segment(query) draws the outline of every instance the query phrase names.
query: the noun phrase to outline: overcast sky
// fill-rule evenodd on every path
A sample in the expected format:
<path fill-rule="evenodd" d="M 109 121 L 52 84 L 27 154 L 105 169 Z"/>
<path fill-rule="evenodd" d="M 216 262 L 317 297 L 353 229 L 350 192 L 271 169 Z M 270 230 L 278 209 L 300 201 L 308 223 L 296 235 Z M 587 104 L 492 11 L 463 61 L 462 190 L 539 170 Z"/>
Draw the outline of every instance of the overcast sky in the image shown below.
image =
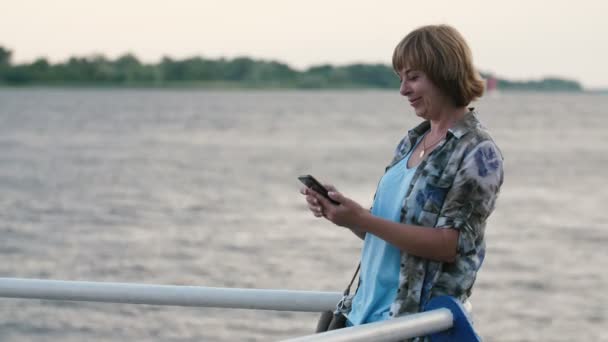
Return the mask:
<path fill-rule="evenodd" d="M 158 62 L 163 55 L 180 58 L 198 55 L 210 58 L 244 56 L 282 61 L 298 69 L 321 63 L 342 64 L 357 62 L 390 64 L 393 47 L 408 31 L 425 24 L 447 23 L 454 26 L 465 36 L 472 49 L 476 66 L 481 70 L 512 79 L 536 79 L 547 76 L 559 76 L 578 80 L 587 88 L 608 87 L 608 0 L 504 0 L 416 1 L 370 0 L 366 1 L 346 0 L 187 0 L 162 1 L 146 0 L 56 0 L 52 1 L 32 0 L 0 0 L 0 45 L 14 51 L 14 62 L 30 62 L 42 55 L 54 62 L 63 61 L 70 56 L 83 56 L 100 53 L 112 58 L 130 51 L 145 62 Z"/>

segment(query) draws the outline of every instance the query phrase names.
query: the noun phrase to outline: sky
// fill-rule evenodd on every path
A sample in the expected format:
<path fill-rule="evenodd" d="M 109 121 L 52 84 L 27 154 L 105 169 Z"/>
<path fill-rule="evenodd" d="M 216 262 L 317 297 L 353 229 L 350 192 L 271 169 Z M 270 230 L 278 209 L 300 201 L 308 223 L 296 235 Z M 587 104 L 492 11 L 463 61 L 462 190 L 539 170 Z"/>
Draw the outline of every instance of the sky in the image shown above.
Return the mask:
<path fill-rule="evenodd" d="M 164 55 L 179 59 L 194 56 L 211 58 L 245 56 L 261 59 L 282 61 L 299 70 L 318 64 L 381 63 L 390 64 L 393 48 L 409 31 L 426 24 L 450 24 L 461 32 L 471 47 L 475 64 L 479 70 L 512 80 L 529 80 L 555 76 L 577 80 L 587 89 L 608 88 L 608 20 L 604 19 L 608 11 L 608 0 L 501 0 L 419 1 L 365 0 L 180 0 L 167 1 L 141 0 L 53 0 L 0 0 L 0 45 L 13 51 L 13 63 L 31 62 L 41 56 L 55 62 L 64 61 L 71 56 L 88 56 L 99 53 L 111 58 L 131 52 L 144 62 L 158 62 Z"/>

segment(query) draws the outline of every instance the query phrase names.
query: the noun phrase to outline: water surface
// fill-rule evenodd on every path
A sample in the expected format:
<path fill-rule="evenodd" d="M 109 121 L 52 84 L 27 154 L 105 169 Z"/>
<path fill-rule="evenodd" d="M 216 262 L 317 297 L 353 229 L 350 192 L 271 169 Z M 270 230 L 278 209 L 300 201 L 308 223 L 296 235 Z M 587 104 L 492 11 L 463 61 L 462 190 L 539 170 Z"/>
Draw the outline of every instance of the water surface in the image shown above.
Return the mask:
<path fill-rule="evenodd" d="M 233 287 L 340 291 L 351 278 L 362 244 L 354 235 L 309 215 L 298 192 L 297 175 L 309 173 L 334 185 L 367 207 L 396 143 L 418 120 L 397 91 L 225 91 L 0 89 L 0 221 L 0 277 L 11 277 Z M 487 341 L 537 341 L 606 340 L 607 289 L 608 195 L 604 174 L 608 166 L 608 96 L 577 94 L 505 93 L 475 103 L 481 120 L 491 130 L 505 157 L 505 182 L 496 210 L 487 226 L 487 255 L 472 296 L 476 329 Z M 162 341 L 268 341 L 309 334 L 314 328 L 318 314 L 8 299 L 0 299 L 0 339 L 4 341 L 110 341 L 133 340 Z"/>

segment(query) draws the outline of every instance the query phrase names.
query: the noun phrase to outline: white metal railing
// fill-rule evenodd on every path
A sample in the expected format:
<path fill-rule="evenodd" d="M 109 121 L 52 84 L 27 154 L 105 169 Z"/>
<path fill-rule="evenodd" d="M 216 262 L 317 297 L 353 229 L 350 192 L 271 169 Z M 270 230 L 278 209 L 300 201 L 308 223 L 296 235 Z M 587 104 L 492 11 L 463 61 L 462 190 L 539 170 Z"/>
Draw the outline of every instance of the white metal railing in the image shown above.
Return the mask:
<path fill-rule="evenodd" d="M 454 318 L 452 312 L 448 309 L 443 308 L 426 312 L 399 317 L 393 319 L 351 327 L 347 329 L 343 329 L 286 340 L 283 342 L 362 342 L 372 341 L 377 342 L 400 341 L 404 339 L 427 335 L 433 333 L 451 328 L 453 324 Z"/>
<path fill-rule="evenodd" d="M 324 292 L 256 289 L 221 288 L 190 286 L 160 285 L 102 282 L 71 281 L 7 278 L 0 278 L 0 297 L 59 300 L 162 305 L 211 307 L 287 311 L 318 312 L 334 309 L 336 304 L 341 298 L 342 294 L 338 292 Z"/>
<path fill-rule="evenodd" d="M 0 278 L 0 297 L 57 300 L 163 305 L 229 308 L 265 310 L 316 312 L 334 309 L 342 294 L 338 292 L 326 292 L 254 289 L 220 288 L 193 286 L 157 285 L 103 282 L 70 281 L 10 278 Z M 451 338 L 458 341 L 480 341 L 471 326 L 467 312 L 472 311 L 468 301 L 463 307 L 450 297 L 439 297 L 429 302 L 429 310 L 424 312 L 375 323 L 367 324 L 288 340 L 288 342 L 396 341 L 418 336 L 423 336 L 451 329 Z"/>

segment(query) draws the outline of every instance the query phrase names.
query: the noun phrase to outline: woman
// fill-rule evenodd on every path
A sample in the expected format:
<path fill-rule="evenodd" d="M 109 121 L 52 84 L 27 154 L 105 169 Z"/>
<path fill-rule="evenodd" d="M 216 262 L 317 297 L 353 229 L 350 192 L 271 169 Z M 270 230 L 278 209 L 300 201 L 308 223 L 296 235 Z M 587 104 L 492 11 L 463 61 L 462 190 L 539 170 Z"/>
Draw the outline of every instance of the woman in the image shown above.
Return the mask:
<path fill-rule="evenodd" d="M 337 225 L 347 228 L 364 240 L 361 261 L 360 283 L 348 315 L 348 325 L 357 325 L 421 311 L 430 298 L 447 294 L 464 302 L 470 295 L 477 273 L 483 261 L 485 253 L 484 233 L 486 220 L 493 210 L 498 193 L 503 181 L 502 156 L 488 132 L 482 127 L 469 103 L 483 94 L 484 85 L 472 63 L 471 52 L 463 38 L 454 28 L 445 25 L 421 27 L 411 32 L 396 46 L 393 56 L 393 66 L 401 81 L 400 91 L 423 122 L 409 131 L 397 146 L 394 157 L 378 185 L 371 210 L 367 210 L 329 185 L 330 197 L 341 204 L 336 206 L 309 188 L 302 188 L 309 208 L 316 217 L 323 217 Z"/>

